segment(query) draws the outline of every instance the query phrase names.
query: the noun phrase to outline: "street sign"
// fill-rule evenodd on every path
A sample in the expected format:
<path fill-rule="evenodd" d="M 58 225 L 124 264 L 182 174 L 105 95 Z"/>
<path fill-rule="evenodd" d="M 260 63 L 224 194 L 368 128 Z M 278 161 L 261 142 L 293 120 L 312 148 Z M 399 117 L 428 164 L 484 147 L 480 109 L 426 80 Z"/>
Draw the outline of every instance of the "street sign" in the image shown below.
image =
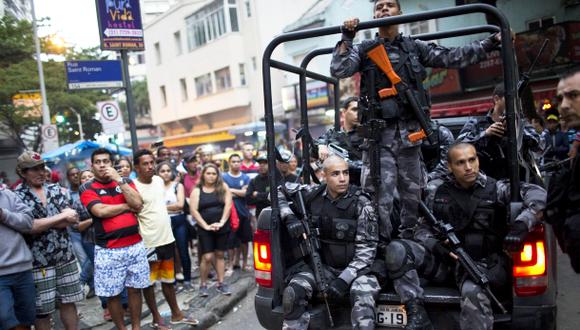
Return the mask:
<path fill-rule="evenodd" d="M 51 151 L 58 148 L 59 147 L 57 126 L 52 124 L 48 125 L 42 125 L 41 132 L 44 152 L 46 152 Z"/>
<path fill-rule="evenodd" d="M 109 60 L 107 61 L 65 61 L 67 84 L 69 90 L 90 89 L 113 88 L 119 88 L 123 87 L 123 81 L 121 61 Z"/>
<path fill-rule="evenodd" d="M 139 0 L 96 0 L 98 23 L 99 21 L 99 33 L 101 41 L 101 50 L 144 50 L 144 42 Z"/>
<path fill-rule="evenodd" d="M 97 106 L 100 116 L 100 120 L 105 134 L 114 134 L 121 133 L 125 132 L 125 128 L 123 120 L 123 117 L 118 104 L 117 101 L 110 100 L 112 101 L 98 102 Z"/>

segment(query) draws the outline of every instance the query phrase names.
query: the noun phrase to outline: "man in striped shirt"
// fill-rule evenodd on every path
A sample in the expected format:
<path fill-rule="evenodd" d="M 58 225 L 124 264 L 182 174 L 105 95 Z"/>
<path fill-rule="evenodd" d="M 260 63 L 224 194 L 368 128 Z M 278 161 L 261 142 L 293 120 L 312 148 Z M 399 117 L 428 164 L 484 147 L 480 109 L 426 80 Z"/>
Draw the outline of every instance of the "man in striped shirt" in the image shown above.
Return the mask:
<path fill-rule="evenodd" d="M 120 297 L 121 293 L 126 285 L 128 291 L 132 328 L 140 329 L 141 301 L 141 289 L 150 286 L 149 276 L 150 272 L 146 251 L 139 233 L 137 218 L 135 214 L 143 208 L 143 202 L 132 181 L 126 178 L 122 178 L 112 166 L 111 153 L 105 149 L 96 149 L 91 156 L 92 169 L 96 178 L 84 184 L 80 190 L 82 202 L 93 217 L 96 243 L 95 250 L 95 290 L 98 297 L 108 297 L 108 305 L 113 321 L 118 329 L 126 329 L 123 318 L 123 310 Z"/>

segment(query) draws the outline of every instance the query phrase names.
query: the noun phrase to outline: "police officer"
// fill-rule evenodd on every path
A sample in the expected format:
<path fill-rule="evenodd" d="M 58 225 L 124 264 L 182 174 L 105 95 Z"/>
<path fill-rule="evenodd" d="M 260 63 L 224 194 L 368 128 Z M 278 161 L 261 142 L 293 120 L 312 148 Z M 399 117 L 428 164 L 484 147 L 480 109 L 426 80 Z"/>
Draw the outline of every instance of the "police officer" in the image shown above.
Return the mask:
<path fill-rule="evenodd" d="M 349 164 L 350 183 L 360 186 L 360 176 L 362 161 L 362 150 L 360 149 L 363 139 L 357 133 L 356 129 L 359 124 L 358 113 L 359 109 L 358 105 L 359 97 L 349 97 L 343 101 L 341 109 L 343 120 L 342 130 L 336 131 L 333 127 L 323 134 L 316 142 L 318 149 L 318 156 L 320 161 L 324 161 L 328 157 L 329 153 L 328 145 L 332 143 L 344 149 L 348 152 Z"/>
<path fill-rule="evenodd" d="M 448 168 L 451 173 L 435 191 L 431 207 L 436 218 L 453 226 L 465 250 L 488 276 L 494 293 L 503 292 L 511 292 L 509 277 L 509 260 L 503 249 L 510 251 L 518 251 L 527 233 L 539 222 L 546 203 L 546 193 L 544 189 L 532 184 L 521 183 L 521 194 L 524 206 L 512 225 L 508 226 L 507 214 L 510 202 L 510 190 L 509 183 L 495 180 L 479 171 L 479 163 L 476 150 L 470 143 L 458 143 L 451 146 L 448 153 Z M 394 286 L 402 301 L 412 308 L 422 309 L 423 290 L 420 285 L 418 274 L 435 281 L 443 281 L 447 274 L 454 274 L 462 298 L 461 302 L 460 325 L 461 329 L 493 329 L 493 314 L 490 299 L 482 288 L 469 278 L 446 247 L 444 243 L 435 238 L 429 225 L 423 224 L 416 230 L 415 237 L 418 242 L 409 240 L 395 240 L 387 246 L 387 266 L 390 276 L 394 281 Z M 429 320 L 423 319 L 421 324 L 415 324 L 419 330 L 429 325 Z"/>
<path fill-rule="evenodd" d="M 425 140 L 421 146 L 421 153 L 427 174 L 425 179 L 429 182 L 440 178 L 447 174 L 447 153 L 449 148 L 453 143 L 455 139 L 451 131 L 446 127 L 436 122 L 433 122 L 433 131 L 437 133 L 434 136 L 434 143 L 431 143 Z"/>
<path fill-rule="evenodd" d="M 359 188 L 349 185 L 348 165 L 343 159 L 335 155 L 331 155 L 322 163 L 326 183 L 315 187 L 304 187 L 305 191 L 304 198 L 307 212 L 313 223 L 320 231 L 319 239 L 321 246 L 319 250 L 327 283 L 330 283 L 326 293 L 330 299 L 340 299 L 349 293 L 352 305 L 351 322 L 354 329 L 374 329 L 374 319 L 375 299 L 380 290 L 376 277 L 367 272 L 374 261 L 378 242 L 378 221 L 368 196 Z M 310 315 L 306 309 L 308 302 L 318 293 L 318 287 L 309 263 L 309 257 L 301 254 L 297 248 L 284 245 L 284 254 L 294 254 L 299 261 L 289 268 L 287 276 L 287 286 L 283 293 L 284 316 L 283 329 L 307 329 L 309 324 Z M 293 241 L 300 242 L 305 230 L 303 225 L 289 205 L 287 195 L 279 191 L 281 216 Z"/>
<path fill-rule="evenodd" d="M 580 273 L 580 155 L 576 153 L 570 168 L 565 168 L 550 180 L 548 200 L 548 206 L 546 212 L 549 222 L 553 224 L 562 248 L 564 252 L 570 256 L 571 265 L 575 272 Z M 558 108 L 561 118 L 566 122 L 567 126 L 575 129 L 580 130 L 580 68 L 578 68 L 562 76 L 557 86 L 557 92 Z"/>
<path fill-rule="evenodd" d="M 421 82 L 426 78 L 425 67 L 451 67 L 460 68 L 484 60 L 487 52 L 495 48 L 499 43 L 499 35 L 492 36 L 482 41 L 476 41 L 466 46 L 457 48 L 448 48 L 402 36 L 398 31 L 398 25 L 381 26 L 374 40 L 352 45 L 359 20 L 355 18 L 344 21 L 342 40 L 336 45 L 331 64 L 331 74 L 339 79 L 351 76 L 357 72 L 361 72 L 361 97 L 368 99 L 377 99 L 379 95 L 370 95 L 371 90 L 377 91 L 391 86 L 389 79 L 367 56 L 366 50 L 377 43 L 384 45 L 395 72 L 411 90 L 420 107 L 427 113 L 430 105 L 429 97 Z M 418 131 L 420 126 L 407 102 L 402 99 L 400 94 L 380 100 L 380 115 L 386 122 L 386 127 L 382 129 L 380 139 L 380 166 L 381 170 L 379 212 L 381 223 L 381 236 L 389 236 L 390 224 L 387 223 L 392 209 L 394 188 L 397 188 L 402 202 L 401 223 L 399 230 L 404 237 L 412 237 L 412 228 L 416 225 L 421 183 L 420 150 L 421 140 L 409 139 L 409 134 Z M 374 0 L 374 18 L 402 15 L 399 0 Z M 362 186 L 369 191 L 374 191 L 372 184 L 368 178 L 370 172 L 368 163 L 363 165 L 362 176 Z M 362 158 L 368 160 L 365 151 Z M 366 125 L 363 120 L 360 125 Z M 374 82 L 374 86 L 368 86 Z"/>
<path fill-rule="evenodd" d="M 487 175 L 499 180 L 509 178 L 508 168 L 507 151 L 509 147 L 509 143 L 506 136 L 507 128 L 505 118 L 505 92 L 503 83 L 496 85 L 492 95 L 493 101 L 493 107 L 484 118 L 478 117 L 474 117 L 469 119 L 461 130 L 457 139 L 458 141 L 471 143 L 476 147 L 481 164 L 481 170 Z M 523 144 L 525 147 L 525 153 L 531 152 L 543 152 L 545 144 L 545 140 L 536 131 L 531 124 L 525 123 L 523 129 Z"/>

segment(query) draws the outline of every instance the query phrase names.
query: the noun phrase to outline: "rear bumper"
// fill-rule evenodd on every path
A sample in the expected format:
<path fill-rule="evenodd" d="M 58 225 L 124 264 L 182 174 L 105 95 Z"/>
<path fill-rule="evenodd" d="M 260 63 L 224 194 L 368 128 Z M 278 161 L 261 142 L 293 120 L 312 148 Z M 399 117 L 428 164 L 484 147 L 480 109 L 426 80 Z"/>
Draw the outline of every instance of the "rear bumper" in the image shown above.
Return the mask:
<path fill-rule="evenodd" d="M 528 330 L 533 329 L 538 329 L 555 330 L 557 323 L 557 305 L 550 305 L 548 306 L 514 306 L 512 314 L 512 329 L 524 329 Z"/>

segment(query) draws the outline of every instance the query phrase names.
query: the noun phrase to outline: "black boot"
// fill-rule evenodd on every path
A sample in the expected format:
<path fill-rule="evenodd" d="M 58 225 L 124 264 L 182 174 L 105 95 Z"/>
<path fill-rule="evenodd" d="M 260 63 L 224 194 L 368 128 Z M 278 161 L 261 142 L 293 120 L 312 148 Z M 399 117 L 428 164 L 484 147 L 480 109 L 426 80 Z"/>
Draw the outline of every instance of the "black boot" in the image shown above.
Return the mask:
<path fill-rule="evenodd" d="M 434 329 L 429 318 L 427 313 L 423 305 L 422 300 L 416 299 L 410 301 L 406 303 L 407 321 L 407 325 L 405 329 L 412 330 L 432 330 Z"/>

